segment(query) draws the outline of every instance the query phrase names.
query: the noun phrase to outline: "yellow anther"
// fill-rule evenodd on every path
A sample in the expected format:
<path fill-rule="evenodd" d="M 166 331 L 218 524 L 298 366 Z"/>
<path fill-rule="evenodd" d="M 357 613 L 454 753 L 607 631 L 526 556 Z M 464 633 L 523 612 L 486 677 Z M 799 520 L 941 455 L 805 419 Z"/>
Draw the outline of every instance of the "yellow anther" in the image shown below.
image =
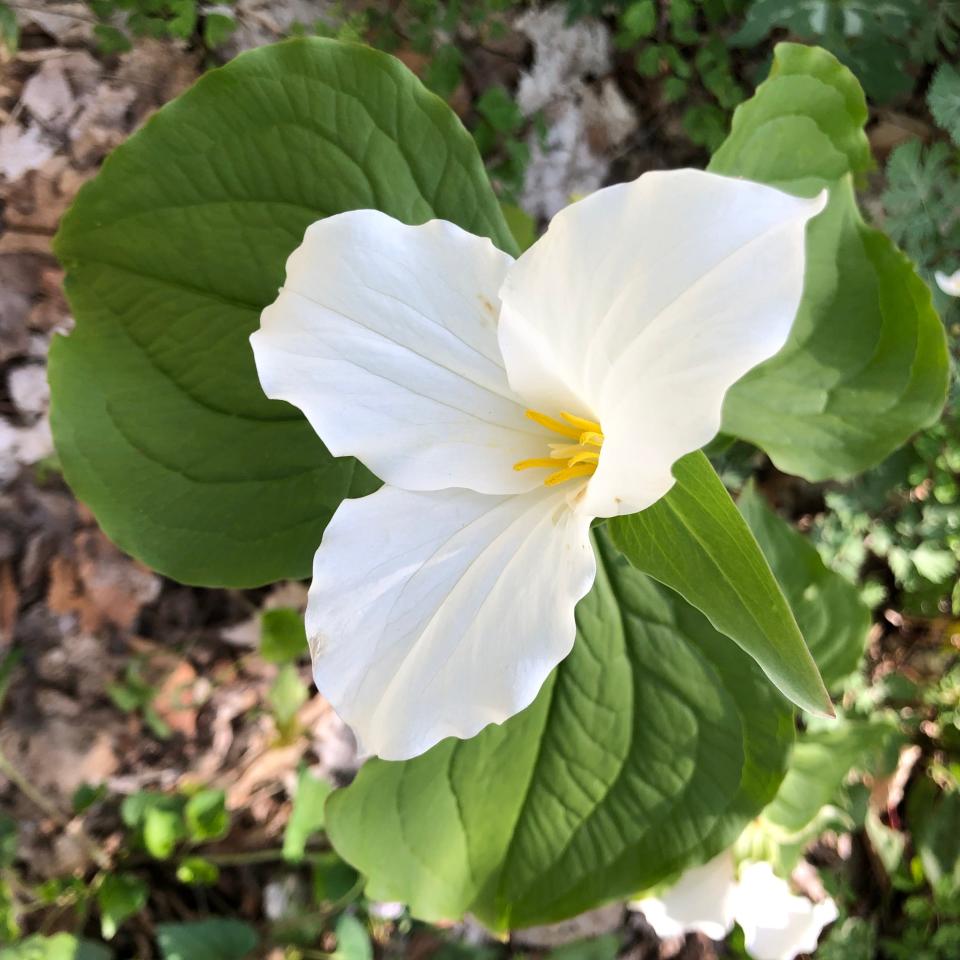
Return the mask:
<path fill-rule="evenodd" d="M 576 440 L 580 435 L 580 431 L 573 428 L 536 410 L 528 409 L 525 416 L 552 431 L 561 435 L 570 437 Z"/>
<path fill-rule="evenodd" d="M 549 476 L 544 481 L 545 485 L 552 486 L 559 484 L 571 479 L 590 476 L 595 472 L 596 464 L 579 464 L 567 467 L 557 471 Z"/>
<path fill-rule="evenodd" d="M 583 447 L 579 445 L 569 444 L 558 444 L 552 443 L 547 445 L 551 448 L 551 457 L 557 459 L 568 459 L 578 453 L 583 451 Z"/>
<path fill-rule="evenodd" d="M 520 471 L 533 468 L 541 468 L 556 469 L 557 465 L 556 460 L 549 458 L 534 458 L 518 462 L 513 465 L 514 471 Z"/>
<path fill-rule="evenodd" d="M 561 411 L 560 416 L 569 423 L 580 431 L 586 431 L 601 434 L 601 428 L 600 424 L 594 421 L 576 416 L 567 412 Z"/>
<path fill-rule="evenodd" d="M 604 437 L 599 423 L 565 412 L 560 413 L 561 421 L 535 410 L 526 410 L 526 417 L 561 436 L 573 439 L 577 443 L 548 443 L 549 457 L 531 458 L 514 463 L 514 470 L 520 471 L 533 468 L 553 470 L 544 480 L 544 485 L 555 486 L 568 480 L 591 476 L 597 469 Z"/>

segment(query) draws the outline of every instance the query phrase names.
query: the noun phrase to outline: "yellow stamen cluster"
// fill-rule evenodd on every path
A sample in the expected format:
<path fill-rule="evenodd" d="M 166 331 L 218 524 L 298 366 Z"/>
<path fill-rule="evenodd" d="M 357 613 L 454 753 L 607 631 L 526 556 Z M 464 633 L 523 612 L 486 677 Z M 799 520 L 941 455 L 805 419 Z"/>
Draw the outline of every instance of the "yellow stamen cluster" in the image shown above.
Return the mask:
<path fill-rule="evenodd" d="M 535 422 L 564 437 L 574 440 L 574 443 L 549 443 L 550 453 L 549 457 L 526 459 L 513 464 L 516 471 L 534 468 L 550 469 L 554 471 L 543 480 L 545 485 L 554 486 L 567 480 L 591 476 L 597 468 L 604 437 L 599 423 L 561 411 L 559 420 L 534 410 L 526 410 L 526 416 Z"/>

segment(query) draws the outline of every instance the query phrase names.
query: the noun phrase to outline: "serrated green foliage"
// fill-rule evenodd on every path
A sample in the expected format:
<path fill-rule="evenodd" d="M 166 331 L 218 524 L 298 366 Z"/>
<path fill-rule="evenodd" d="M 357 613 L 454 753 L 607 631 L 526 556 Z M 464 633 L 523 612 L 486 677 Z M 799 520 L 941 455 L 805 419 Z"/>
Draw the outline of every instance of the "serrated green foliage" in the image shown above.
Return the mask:
<path fill-rule="evenodd" d="M 822 714 L 831 709 L 829 697 L 792 612 L 760 548 L 707 458 L 697 451 L 674 464 L 675 485 L 667 495 L 642 513 L 613 519 L 608 523 L 613 541 L 635 567 L 674 590 L 706 616 L 713 626 L 754 658 L 774 684 L 795 703 L 808 710 Z"/>
<path fill-rule="evenodd" d="M 906 609 L 934 616 L 943 604 L 949 604 L 960 566 L 960 407 L 956 396 L 945 418 L 878 466 L 849 484 L 826 492 L 826 510 L 814 523 L 811 534 L 825 560 L 854 582 L 871 558 L 885 560 L 897 585 L 903 592 Z M 953 611 L 960 613 L 960 596 L 952 599 Z"/>
<path fill-rule="evenodd" d="M 855 73 L 872 100 L 886 101 L 910 91 L 915 81 L 906 65 L 914 58 L 933 59 L 934 53 L 930 51 L 929 20 L 933 14 L 932 7 L 948 7 L 947 3 L 921 0 L 819 0 L 754 0 L 748 10 L 745 23 L 732 40 L 736 45 L 756 46 L 775 30 L 783 28 L 800 40 L 821 45 L 835 55 Z M 933 42 L 934 49 L 939 38 L 935 36 Z"/>
<path fill-rule="evenodd" d="M 803 300 L 787 344 L 778 355 L 750 372 L 729 391 L 724 408 L 724 431 L 760 446 L 781 469 L 813 481 L 854 474 L 874 465 L 939 416 L 946 396 L 948 359 L 943 327 L 931 304 L 929 291 L 907 260 L 883 234 L 866 226 L 856 205 L 852 182 L 872 166 L 869 145 L 862 129 L 868 116 L 862 91 L 851 73 L 825 50 L 780 43 L 769 79 L 735 113 L 730 137 L 712 159 L 709 170 L 765 182 L 800 195 L 811 196 L 828 187 L 829 207 L 807 227 L 807 269 Z"/>
<path fill-rule="evenodd" d="M 497 931 L 554 921 L 653 884 L 726 848 L 776 791 L 793 730 L 791 710 L 750 659 L 712 629 L 706 619 L 674 593 L 641 574 L 618 554 L 601 531 L 597 543 L 599 570 L 593 590 L 577 607 L 578 634 L 571 655 L 557 668 L 529 709 L 468 741 L 446 740 L 421 757 L 401 763 L 369 761 L 349 788 L 334 793 L 327 805 L 327 831 L 338 853 L 368 877 L 367 894 L 373 899 L 406 901 L 415 915 L 428 919 L 458 917 L 468 910 Z"/>
<path fill-rule="evenodd" d="M 833 690 L 857 668 L 862 658 L 870 625 L 870 613 L 853 584 L 827 568 L 814 545 L 798 531 L 777 516 L 767 505 L 751 483 L 741 493 L 738 506 L 757 540 L 789 602 L 805 640 L 829 689 Z"/>
<path fill-rule="evenodd" d="M 919 264 L 929 269 L 942 263 L 944 256 L 951 256 L 960 246 L 960 223 L 955 213 L 960 200 L 960 165 L 955 152 L 945 143 L 937 143 L 926 149 L 918 139 L 898 146 L 891 154 L 886 167 L 887 182 L 883 200 L 886 217 L 884 225 L 891 237 Z"/>
<path fill-rule="evenodd" d="M 312 220 L 344 210 L 371 206 L 411 223 L 444 217 L 513 251 L 513 242 L 472 141 L 455 116 L 398 62 L 369 48 L 305 39 L 253 51 L 206 75 L 113 154 L 98 177 L 83 188 L 56 237 L 56 251 L 68 269 L 67 291 L 78 323 L 72 334 L 53 343 L 50 360 L 53 430 L 66 478 L 115 542 L 156 569 L 185 582 L 242 586 L 307 574 L 324 525 L 341 499 L 374 490 L 375 480 L 351 460 L 333 460 L 299 412 L 262 396 L 247 338 L 283 279 L 284 262 Z"/>
<path fill-rule="evenodd" d="M 928 104 L 937 124 L 950 135 L 954 143 L 960 148 L 960 73 L 951 65 L 944 63 L 938 69 L 931 83 L 927 96 Z"/>
<path fill-rule="evenodd" d="M 729 126 L 730 110 L 744 100 L 745 92 L 735 73 L 725 34 L 746 4 L 737 0 L 721 0 L 706 4 L 698 4 L 685 0 L 673 0 L 669 3 L 657 3 L 652 0 L 639 0 L 625 6 L 617 16 L 616 44 L 622 49 L 634 50 L 635 67 L 642 77 L 649 79 L 660 78 L 663 102 L 682 105 L 681 125 L 693 143 L 714 150 L 722 143 Z"/>

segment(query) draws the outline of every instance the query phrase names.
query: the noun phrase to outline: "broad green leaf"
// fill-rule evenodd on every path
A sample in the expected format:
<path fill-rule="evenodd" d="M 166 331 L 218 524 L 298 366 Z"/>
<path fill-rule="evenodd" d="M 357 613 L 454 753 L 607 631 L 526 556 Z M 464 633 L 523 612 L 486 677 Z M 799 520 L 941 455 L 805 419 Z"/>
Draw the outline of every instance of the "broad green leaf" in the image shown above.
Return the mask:
<path fill-rule="evenodd" d="M 313 775 L 306 767 L 302 767 L 299 773 L 292 811 L 284 833 L 283 848 L 283 855 L 286 860 L 296 862 L 303 858 L 308 840 L 313 834 L 323 829 L 325 821 L 324 806 L 332 788 L 327 781 Z"/>
<path fill-rule="evenodd" d="M 149 891 L 145 882 L 134 874 L 110 873 L 105 876 L 97 892 L 97 901 L 100 912 L 102 936 L 109 941 L 115 936 L 119 928 L 124 921 L 140 911 L 146 905 Z"/>
<path fill-rule="evenodd" d="M 163 960 L 242 960 L 251 956 L 258 943 L 258 937 L 254 929 L 244 922 L 230 919 L 217 918 L 196 922 L 158 924 L 156 930 L 157 941 Z"/>
<path fill-rule="evenodd" d="M 731 133 L 710 163 L 710 171 L 764 182 L 798 195 L 812 196 L 824 188 L 830 189 L 829 208 L 809 225 L 807 235 L 807 272 L 803 300 L 788 343 L 778 355 L 750 372 L 728 393 L 724 407 L 724 431 L 760 446 L 782 470 L 816 481 L 851 475 L 879 462 L 918 430 L 936 421 L 944 403 L 949 375 L 945 333 L 931 302 L 929 290 L 888 237 L 864 224 L 854 197 L 853 180 L 870 168 L 872 161 L 863 128 L 868 116 L 863 94 L 854 76 L 825 50 L 781 43 L 777 48 L 770 78 L 734 114 Z"/>
<path fill-rule="evenodd" d="M 716 629 L 732 639 L 758 663 L 772 682 L 794 703 L 814 713 L 831 712 L 829 696 L 789 606 L 761 550 L 709 461 L 698 451 L 679 460 L 672 470 L 677 482 L 667 495 L 643 512 L 608 522 L 614 541 L 635 567 L 676 591 L 708 618 Z"/>
<path fill-rule="evenodd" d="M 853 768 L 869 766 L 869 758 L 892 738 L 899 735 L 894 725 L 882 719 L 872 720 L 852 720 L 837 721 L 828 728 L 805 732 L 796 742 L 791 752 L 787 773 L 774 800 L 764 811 L 764 819 L 788 832 L 796 833 L 812 821 L 823 806 L 835 801 L 843 781 Z"/>
<path fill-rule="evenodd" d="M 111 960 L 113 953 L 104 946 L 89 941 L 79 940 L 65 932 L 49 936 L 32 936 L 14 945 L 0 949 L 0 960 Z"/>
<path fill-rule="evenodd" d="M 740 496 L 738 506 L 760 546 L 789 602 L 808 646 L 827 686 L 834 689 L 856 669 L 863 655 L 871 620 L 869 610 L 862 600 L 856 586 L 826 567 L 817 550 L 809 540 L 775 514 L 766 504 L 751 482 Z"/>
<path fill-rule="evenodd" d="M 601 529 L 597 537 L 598 572 L 593 591 L 576 607 L 578 633 L 571 655 L 555 670 L 529 709 L 467 741 L 445 740 L 423 756 L 404 762 L 369 761 L 349 788 L 335 792 L 327 803 L 327 832 L 337 852 L 366 876 L 369 898 L 407 902 L 415 915 L 430 920 L 458 917 L 469 911 L 497 931 L 552 922 L 653 885 L 727 847 L 776 792 L 793 732 L 792 711 L 749 658 L 711 628 L 705 618 L 678 596 L 637 571 L 613 547 Z"/>
<path fill-rule="evenodd" d="M 372 207 L 412 224 L 442 217 L 514 251 L 515 247 L 472 140 L 448 106 L 427 91 L 399 61 L 366 47 L 313 38 L 260 48 L 204 75 L 192 89 L 164 108 L 109 158 L 99 176 L 81 190 L 54 243 L 67 272 L 66 289 L 78 324 L 69 338 L 58 337 L 51 350 L 52 428 L 66 478 L 116 544 L 163 573 L 192 584 L 248 586 L 288 577 L 306 577 L 325 524 L 342 498 L 371 492 L 377 481 L 351 459 L 333 460 L 297 410 L 263 397 L 247 339 L 284 278 L 284 263 L 311 221 L 350 209 Z"/>

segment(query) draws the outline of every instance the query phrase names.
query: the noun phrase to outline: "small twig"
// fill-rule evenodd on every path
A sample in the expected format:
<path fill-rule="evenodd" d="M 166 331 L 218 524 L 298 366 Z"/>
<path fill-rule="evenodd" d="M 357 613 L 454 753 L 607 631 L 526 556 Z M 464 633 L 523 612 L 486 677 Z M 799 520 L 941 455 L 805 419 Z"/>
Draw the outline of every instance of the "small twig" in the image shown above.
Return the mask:
<path fill-rule="evenodd" d="M 219 866 L 236 866 L 275 862 L 284 860 L 282 848 L 255 850 L 244 852 L 218 854 L 214 853 L 204 854 L 205 859 Z"/>

